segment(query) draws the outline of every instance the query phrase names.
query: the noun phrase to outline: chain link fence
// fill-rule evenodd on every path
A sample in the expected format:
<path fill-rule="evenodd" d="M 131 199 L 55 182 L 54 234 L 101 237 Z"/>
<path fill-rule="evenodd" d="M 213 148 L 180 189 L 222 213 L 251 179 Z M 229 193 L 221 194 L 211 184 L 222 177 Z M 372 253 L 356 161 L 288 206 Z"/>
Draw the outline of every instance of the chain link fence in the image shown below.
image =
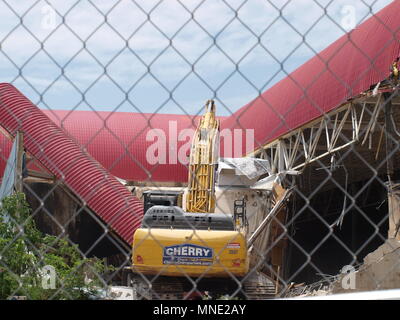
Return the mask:
<path fill-rule="evenodd" d="M 126 0 L 112 1 L 4 1 L 0 1 L 0 155 L 2 214 L 0 225 L 0 298 L 5 299 L 269 299 L 399 288 L 398 239 L 399 204 L 398 179 L 398 110 L 399 4 L 395 1 L 321 1 L 201 0 L 179 1 Z"/>

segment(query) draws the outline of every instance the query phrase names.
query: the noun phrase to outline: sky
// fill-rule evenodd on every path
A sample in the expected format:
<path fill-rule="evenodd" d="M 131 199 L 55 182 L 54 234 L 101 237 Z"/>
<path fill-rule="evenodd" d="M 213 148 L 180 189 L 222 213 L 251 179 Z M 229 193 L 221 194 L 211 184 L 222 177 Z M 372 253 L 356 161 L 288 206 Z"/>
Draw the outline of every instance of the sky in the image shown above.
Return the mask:
<path fill-rule="evenodd" d="M 62 0 L 45 1 L 23 0 L 0 0 L 0 82 L 11 82 L 33 102 L 43 109 L 55 109 L 184 114 L 202 114 L 205 102 L 212 98 L 216 100 L 218 115 L 228 116 L 269 88 L 341 36 L 390 3 L 390 0 L 291 0 L 202 0 L 123 0 L 119 1 L 107 0 Z"/>

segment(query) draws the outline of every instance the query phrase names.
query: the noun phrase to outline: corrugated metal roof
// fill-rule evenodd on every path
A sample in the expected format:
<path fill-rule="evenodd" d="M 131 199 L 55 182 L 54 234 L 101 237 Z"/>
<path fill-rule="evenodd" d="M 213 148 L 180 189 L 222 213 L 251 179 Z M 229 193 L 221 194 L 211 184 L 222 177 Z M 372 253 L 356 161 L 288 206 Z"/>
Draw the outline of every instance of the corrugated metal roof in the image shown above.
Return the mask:
<path fill-rule="evenodd" d="M 400 55 L 400 0 L 392 3 L 367 20 L 355 29 L 342 37 L 264 93 L 259 97 L 243 107 L 220 124 L 222 128 L 255 128 L 256 145 L 261 146 L 319 117 L 324 113 L 331 111 L 347 100 L 358 95 L 389 76 L 389 69 L 393 61 Z"/>
<path fill-rule="evenodd" d="M 24 144 L 27 151 L 33 155 L 50 171 L 60 179 L 77 195 L 105 222 L 123 239 L 129 244 L 132 240 L 133 233 L 140 224 L 143 212 L 143 204 L 135 197 L 106 170 L 99 162 L 95 160 L 75 142 L 67 136 L 63 130 L 55 124 L 40 110 L 27 99 L 15 88 L 8 84 L 0 84 L 0 125 L 14 136 L 18 130 L 24 131 Z"/>
<path fill-rule="evenodd" d="M 57 124 L 61 126 L 64 130 L 80 144 L 86 147 L 88 152 L 115 176 L 132 181 L 178 181 L 182 182 L 187 180 L 187 172 L 186 168 L 171 158 L 176 156 L 178 150 L 186 143 L 191 142 L 188 138 L 175 136 L 186 129 L 194 130 L 197 125 L 197 116 L 119 112 L 65 111 L 46 111 L 45 113 Z M 165 134 L 165 143 L 160 141 L 165 147 L 165 163 L 152 164 L 157 161 L 153 156 L 153 152 L 148 152 L 151 145 L 160 140 L 150 133 L 150 129 L 157 129 Z M 176 141 L 176 148 L 172 147 L 172 141 Z M 167 149 L 171 146 L 171 152 Z"/>

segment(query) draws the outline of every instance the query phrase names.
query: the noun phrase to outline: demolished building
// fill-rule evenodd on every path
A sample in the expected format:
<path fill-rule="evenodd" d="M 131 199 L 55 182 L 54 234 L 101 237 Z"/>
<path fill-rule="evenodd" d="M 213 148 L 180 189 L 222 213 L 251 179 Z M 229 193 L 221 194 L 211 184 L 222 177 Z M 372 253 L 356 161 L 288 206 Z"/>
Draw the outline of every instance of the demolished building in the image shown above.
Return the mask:
<path fill-rule="evenodd" d="M 240 196 L 240 185 L 252 185 L 255 193 L 269 194 L 275 191 L 270 184 L 277 179 L 287 188 L 295 186 L 292 196 L 285 207 L 270 226 L 270 231 L 263 241 L 265 250 L 260 257 L 271 267 L 270 273 L 282 286 L 290 282 L 314 282 L 322 276 L 317 273 L 337 274 L 345 264 L 361 264 L 366 256 L 385 243 L 386 239 L 400 239 L 397 228 L 399 219 L 397 182 L 400 170 L 396 165 L 399 161 L 397 126 L 400 122 L 398 87 L 397 79 L 392 77 L 390 67 L 400 55 L 400 3 L 395 1 L 352 31 L 342 37 L 257 98 L 228 117 L 221 117 L 221 128 L 240 133 L 220 142 L 222 154 L 227 160 L 220 166 L 221 187 L 231 184 L 223 194 L 232 202 Z M 128 244 L 142 214 L 142 206 L 137 196 L 142 190 L 153 186 L 180 187 L 186 185 L 187 167 L 170 155 L 185 146 L 186 140 L 173 139 L 170 125 L 176 126 L 178 132 L 195 127 L 197 117 L 171 115 L 127 113 L 98 113 L 83 111 L 41 111 L 10 84 L 0 84 L 0 124 L 4 132 L 1 143 L 3 169 L 11 148 L 11 138 L 22 130 L 31 171 L 25 181 L 25 192 L 36 210 L 41 228 L 52 233 L 66 233 L 92 253 L 105 256 L 117 253 Z M 268 170 L 259 175 L 243 174 L 237 189 L 232 187 L 233 182 L 229 172 L 240 170 L 240 163 L 230 160 L 232 154 L 225 154 L 235 142 L 248 152 L 240 155 L 262 159 L 268 163 Z M 149 140 L 147 134 L 152 128 L 165 132 L 165 140 L 168 145 L 168 161 L 162 162 L 146 157 L 147 151 L 156 139 Z M 255 149 L 248 150 L 243 129 L 254 130 Z M 271 208 L 271 203 L 264 203 L 265 207 L 254 224 L 261 223 Z M 128 192 L 115 177 L 122 179 L 135 189 Z M 76 159 L 84 162 L 81 171 L 77 170 Z M 107 203 L 120 203 L 120 210 L 115 211 L 115 205 L 107 207 Z M 107 180 L 107 191 L 101 188 Z M 113 193 L 114 198 L 104 197 Z"/>

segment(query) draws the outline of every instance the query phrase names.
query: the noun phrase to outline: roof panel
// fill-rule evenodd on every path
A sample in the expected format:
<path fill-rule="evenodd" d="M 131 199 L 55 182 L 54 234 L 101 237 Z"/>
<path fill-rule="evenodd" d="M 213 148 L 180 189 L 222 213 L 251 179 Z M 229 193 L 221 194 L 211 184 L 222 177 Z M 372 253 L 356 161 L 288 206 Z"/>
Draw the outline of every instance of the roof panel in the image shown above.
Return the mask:
<path fill-rule="evenodd" d="M 24 144 L 27 151 L 36 157 L 42 164 L 59 178 L 64 180 L 65 184 L 82 199 L 86 202 L 88 206 L 124 240 L 130 245 L 134 230 L 139 226 L 143 212 L 143 206 L 140 200 L 135 197 L 112 175 L 99 163 L 83 150 L 78 144 L 68 137 L 62 129 L 51 121 L 47 116 L 12 86 L 8 84 L 0 84 L 0 123 L 13 136 L 18 129 L 24 132 Z M 124 226 L 119 222 L 124 220 Z"/>

